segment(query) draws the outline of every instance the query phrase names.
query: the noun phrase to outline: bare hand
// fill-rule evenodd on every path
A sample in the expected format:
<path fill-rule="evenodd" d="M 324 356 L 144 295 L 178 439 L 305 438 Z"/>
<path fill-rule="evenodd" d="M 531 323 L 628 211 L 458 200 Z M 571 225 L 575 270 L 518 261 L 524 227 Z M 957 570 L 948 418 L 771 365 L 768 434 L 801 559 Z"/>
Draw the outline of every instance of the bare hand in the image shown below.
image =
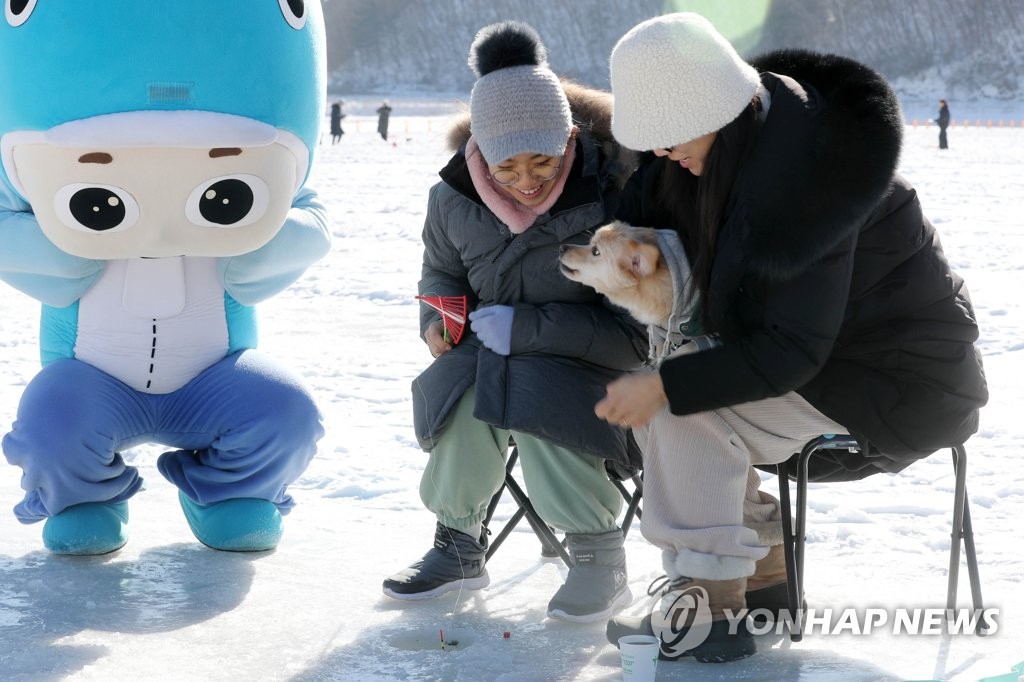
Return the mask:
<path fill-rule="evenodd" d="M 442 354 L 452 349 L 452 345 L 444 338 L 444 326 L 443 321 L 439 320 L 431 323 L 426 330 L 424 337 L 430 351 L 433 357 L 438 357 Z"/>
<path fill-rule="evenodd" d="M 656 370 L 621 377 L 607 386 L 607 396 L 595 405 L 595 414 L 610 423 L 630 428 L 640 427 L 649 423 L 668 403 L 660 375 Z"/>

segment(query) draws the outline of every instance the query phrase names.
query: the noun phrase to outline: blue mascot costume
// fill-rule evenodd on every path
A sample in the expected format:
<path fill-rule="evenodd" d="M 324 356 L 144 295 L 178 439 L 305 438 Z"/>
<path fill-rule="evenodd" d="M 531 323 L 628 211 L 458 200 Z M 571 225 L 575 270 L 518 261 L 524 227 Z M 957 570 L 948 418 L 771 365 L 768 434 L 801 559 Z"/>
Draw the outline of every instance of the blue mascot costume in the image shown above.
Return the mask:
<path fill-rule="evenodd" d="M 127 541 L 128 502 L 143 482 L 120 452 L 149 441 L 170 447 L 158 459 L 158 470 L 179 489 L 179 501 L 195 537 L 215 550 L 254 551 L 274 548 L 281 537 L 281 517 L 294 503 L 286 489 L 306 468 L 323 433 L 319 411 L 299 379 L 256 348 L 254 304 L 282 291 L 330 249 L 324 210 L 306 183 L 326 98 L 323 14 L 318 0 L 173 0 L 169 2 L 6 0 L 0 25 L 0 279 L 43 303 L 40 342 L 43 367 L 23 393 L 14 425 L 1 444 L 9 462 L 22 468 L 24 497 L 13 510 L 23 524 L 44 520 L 43 543 L 53 553 L 89 555 L 113 552 Z"/>

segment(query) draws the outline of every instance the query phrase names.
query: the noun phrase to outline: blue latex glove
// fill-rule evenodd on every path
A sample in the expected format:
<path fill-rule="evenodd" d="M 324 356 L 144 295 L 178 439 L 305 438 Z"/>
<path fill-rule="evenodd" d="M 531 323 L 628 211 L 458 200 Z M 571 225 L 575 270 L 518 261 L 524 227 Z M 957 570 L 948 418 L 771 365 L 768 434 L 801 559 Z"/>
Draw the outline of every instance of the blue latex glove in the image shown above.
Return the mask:
<path fill-rule="evenodd" d="M 507 356 L 510 352 L 510 343 L 514 308 L 506 305 L 495 305 L 478 309 L 469 314 L 470 325 L 472 330 L 486 347 L 496 353 Z"/>

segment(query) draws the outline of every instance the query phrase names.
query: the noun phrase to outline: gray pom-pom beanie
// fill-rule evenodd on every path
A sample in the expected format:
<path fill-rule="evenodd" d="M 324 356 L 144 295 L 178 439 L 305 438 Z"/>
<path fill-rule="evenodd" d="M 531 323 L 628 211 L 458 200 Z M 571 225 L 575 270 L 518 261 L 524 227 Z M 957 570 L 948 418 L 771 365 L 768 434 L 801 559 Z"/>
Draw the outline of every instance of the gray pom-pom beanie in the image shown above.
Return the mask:
<path fill-rule="evenodd" d="M 573 125 L 569 104 L 558 77 L 548 68 L 545 49 L 536 31 L 524 22 L 507 21 L 487 26 L 478 32 L 470 49 L 469 64 L 478 77 L 471 94 L 470 107 L 471 132 L 485 160 L 490 164 L 497 164 L 524 152 L 554 156 L 563 156 Z"/>
<path fill-rule="evenodd" d="M 720 129 L 737 118 L 758 91 L 760 80 L 757 71 L 740 57 L 733 46 L 701 15 L 686 12 L 664 15 L 640 23 L 623 36 L 613 49 L 610 60 L 610 80 L 614 97 L 612 131 L 616 140 L 628 148 L 644 151 L 684 143 Z"/>

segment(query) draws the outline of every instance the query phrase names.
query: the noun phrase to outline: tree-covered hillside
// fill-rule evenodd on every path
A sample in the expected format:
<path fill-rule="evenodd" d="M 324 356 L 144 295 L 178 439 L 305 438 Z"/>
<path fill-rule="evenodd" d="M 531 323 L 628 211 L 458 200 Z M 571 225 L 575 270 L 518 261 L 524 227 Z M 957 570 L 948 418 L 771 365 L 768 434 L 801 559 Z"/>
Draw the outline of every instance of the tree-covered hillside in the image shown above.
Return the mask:
<path fill-rule="evenodd" d="M 325 0 L 332 91 L 380 93 L 419 91 L 425 93 L 468 91 L 474 78 L 465 60 L 470 42 L 480 26 L 504 19 L 520 19 L 535 25 L 547 45 L 551 66 L 561 74 L 594 86 L 607 87 L 607 57 L 618 38 L 637 22 L 667 11 L 688 10 L 702 12 L 748 56 L 782 47 L 798 47 L 835 52 L 863 60 L 894 81 L 902 94 L 911 98 L 1021 99 L 1024 89 L 1024 1 L 1009 0 L 543 0 Z"/>

